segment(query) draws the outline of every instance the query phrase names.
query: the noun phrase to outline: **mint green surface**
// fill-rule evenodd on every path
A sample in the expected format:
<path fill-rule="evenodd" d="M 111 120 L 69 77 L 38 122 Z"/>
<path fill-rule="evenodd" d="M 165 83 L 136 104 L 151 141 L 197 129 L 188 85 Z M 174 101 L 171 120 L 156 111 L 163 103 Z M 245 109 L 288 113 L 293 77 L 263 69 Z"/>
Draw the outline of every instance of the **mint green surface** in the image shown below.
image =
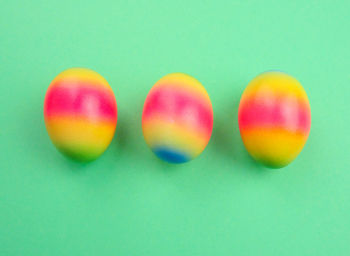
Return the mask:
<path fill-rule="evenodd" d="M 1 88 L 0 137 L 0 256 L 81 255 L 156 256 L 287 255 L 350 256 L 350 100 L 350 29 L 350 0 L 276 1 L 76 1 L 2 1 L 0 12 L 0 84 Z M 237 110 L 240 96 L 248 82 L 259 73 L 271 69 L 284 70 L 299 79 L 309 96 L 312 113 L 312 125 L 309 139 L 303 151 L 291 165 L 281 170 L 268 170 L 255 163 L 244 149 L 237 126 Z M 106 153 L 96 161 L 88 164 L 80 164 L 63 157 L 53 146 L 46 132 L 43 117 L 43 103 L 46 90 L 52 79 L 64 69 L 77 66 L 94 69 L 108 80 L 116 94 L 119 116 L 116 136 Z M 142 135 L 141 118 L 143 103 L 151 86 L 162 76 L 171 72 L 185 72 L 199 79 L 207 89 L 213 103 L 215 123 L 212 138 L 205 151 L 195 161 L 182 165 L 170 165 L 158 160 L 147 147 Z"/>

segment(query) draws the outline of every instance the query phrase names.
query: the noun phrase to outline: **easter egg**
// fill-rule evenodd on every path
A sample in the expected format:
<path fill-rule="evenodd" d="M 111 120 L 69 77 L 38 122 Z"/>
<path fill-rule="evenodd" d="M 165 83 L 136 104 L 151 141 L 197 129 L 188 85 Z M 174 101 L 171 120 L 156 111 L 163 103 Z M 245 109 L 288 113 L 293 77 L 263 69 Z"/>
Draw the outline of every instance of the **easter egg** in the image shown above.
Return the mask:
<path fill-rule="evenodd" d="M 247 150 L 253 158 L 267 167 L 276 168 L 280 168 L 286 166 L 296 158 L 303 148 L 307 140 L 309 134 L 311 122 L 311 115 L 309 101 L 307 95 L 302 86 L 296 79 L 286 73 L 275 71 L 262 73 L 251 81 L 243 93 L 240 102 L 238 114 L 238 120 L 240 132 L 243 142 Z"/>
<path fill-rule="evenodd" d="M 200 82 L 194 78 L 186 74 L 180 73 L 173 73 L 165 76 L 158 81 L 151 89 L 145 101 L 142 118 L 142 124 L 143 134 L 146 142 L 153 152 L 162 160 L 172 163 L 183 163 L 191 160 L 198 156 L 204 149 L 210 140 L 213 126 L 213 114 L 212 105 L 208 94 Z"/>
<path fill-rule="evenodd" d="M 99 157 L 108 147 L 114 135 L 117 122 L 117 106 L 114 94 L 107 81 L 99 74 L 91 70 L 84 68 L 71 68 L 60 73 L 51 83 L 46 93 L 44 105 L 44 117 L 47 131 L 51 140 L 60 152 L 76 160 L 83 161 L 91 161 Z"/>

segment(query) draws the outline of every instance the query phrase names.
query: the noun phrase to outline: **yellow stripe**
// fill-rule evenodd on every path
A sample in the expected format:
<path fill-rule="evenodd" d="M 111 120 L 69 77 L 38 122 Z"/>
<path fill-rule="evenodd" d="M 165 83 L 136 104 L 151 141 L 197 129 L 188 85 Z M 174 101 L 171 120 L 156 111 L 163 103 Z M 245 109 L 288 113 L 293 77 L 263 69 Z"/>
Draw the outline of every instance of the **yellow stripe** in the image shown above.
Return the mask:
<path fill-rule="evenodd" d="M 259 75 L 252 80 L 247 87 L 244 92 L 242 96 L 242 100 L 247 99 L 254 94 L 259 93 L 272 93 L 275 95 L 293 95 L 304 100 L 304 101 L 308 103 L 308 98 L 306 93 L 304 89 L 300 83 L 293 77 L 285 73 L 281 72 L 274 71 L 272 72 L 266 72 Z"/>
<path fill-rule="evenodd" d="M 176 149 L 180 149 L 192 157 L 196 157 L 198 155 L 203 151 L 207 144 L 209 140 L 204 134 L 201 134 L 197 131 L 193 131 L 177 124 L 163 121 L 161 120 L 154 119 L 146 121 L 142 124 L 144 137 L 147 143 L 151 148 L 157 146 L 165 146 Z"/>
<path fill-rule="evenodd" d="M 102 122 L 94 123 L 80 118 L 76 119 L 69 117 L 59 116 L 61 117 L 51 117 L 45 120 L 46 126 L 51 139 L 55 145 L 59 145 L 65 147 L 90 147 L 95 148 L 102 153 L 108 146 L 112 139 L 114 135 L 115 128 L 115 124 L 111 122 Z"/>
<path fill-rule="evenodd" d="M 86 68 L 71 68 L 62 72 L 58 75 L 56 77 L 51 83 L 51 85 L 53 85 L 58 82 L 65 80 L 66 81 L 79 81 L 88 83 L 92 85 L 98 86 L 102 86 L 109 90 L 112 90 L 110 86 L 106 80 L 101 75 L 94 71 Z"/>
<path fill-rule="evenodd" d="M 210 97 L 204 87 L 198 80 L 191 76 L 183 73 L 172 73 L 163 77 L 155 84 L 153 88 L 158 88 L 164 86 L 174 85 L 175 86 L 183 89 L 189 92 L 189 93 L 193 93 L 196 96 L 201 97 L 204 99 L 211 105 Z"/>
<path fill-rule="evenodd" d="M 301 151 L 306 142 L 308 135 L 301 133 L 293 133 L 289 131 L 282 129 L 278 128 L 272 129 L 254 128 L 256 129 L 247 129 L 241 132 L 242 139 L 247 150 L 255 159 L 268 162 L 275 163 L 277 165 L 281 164 L 283 166 L 291 162 Z"/>

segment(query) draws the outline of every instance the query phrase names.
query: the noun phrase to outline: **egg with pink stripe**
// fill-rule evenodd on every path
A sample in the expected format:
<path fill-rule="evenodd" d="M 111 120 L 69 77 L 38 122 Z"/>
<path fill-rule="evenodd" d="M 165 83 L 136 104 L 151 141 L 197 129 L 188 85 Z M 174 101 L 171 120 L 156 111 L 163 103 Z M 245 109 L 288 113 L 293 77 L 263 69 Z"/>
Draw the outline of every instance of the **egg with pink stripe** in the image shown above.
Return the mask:
<path fill-rule="evenodd" d="M 142 125 L 143 133 L 146 143 L 159 158 L 170 163 L 183 163 L 191 160 L 198 156 L 205 148 L 209 141 L 211 136 L 213 125 L 213 114 L 212 105 L 208 94 L 202 84 L 194 78 L 184 73 L 173 73 L 165 76 L 158 81 L 151 89 L 145 101 L 142 118 Z"/>
<path fill-rule="evenodd" d="M 46 93 L 44 104 L 44 117 L 47 130 L 51 140 L 60 152 L 74 159 L 82 161 L 90 161 L 99 157 L 108 147 L 114 135 L 117 122 L 117 106 L 114 94 L 107 81 L 100 75 L 94 71 L 84 68 L 71 68 L 60 73 L 51 83 Z"/>
<path fill-rule="evenodd" d="M 296 158 L 303 148 L 309 135 L 311 123 L 311 114 L 309 102 L 306 92 L 300 83 L 294 78 L 286 73 L 275 71 L 262 73 L 252 80 L 244 91 L 240 101 L 238 116 L 239 127 L 242 139 L 247 150 L 253 158 L 265 165 L 272 168 L 280 168 L 286 166 Z"/>

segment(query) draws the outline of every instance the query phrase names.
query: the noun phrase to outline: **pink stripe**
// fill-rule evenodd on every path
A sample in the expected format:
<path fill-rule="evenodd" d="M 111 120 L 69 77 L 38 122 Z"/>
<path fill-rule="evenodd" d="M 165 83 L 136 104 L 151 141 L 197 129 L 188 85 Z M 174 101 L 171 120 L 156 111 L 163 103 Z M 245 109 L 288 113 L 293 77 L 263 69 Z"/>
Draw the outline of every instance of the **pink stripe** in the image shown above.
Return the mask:
<path fill-rule="evenodd" d="M 182 91 L 177 91 L 171 88 L 165 88 L 164 87 L 151 91 L 146 100 L 143 113 L 143 123 L 150 119 L 155 115 L 160 116 L 170 122 L 179 122 L 187 124 L 191 127 L 193 127 L 209 134 L 210 137 L 213 126 L 213 113 L 211 105 L 210 105 L 202 100 L 199 95 L 195 95 Z"/>
<path fill-rule="evenodd" d="M 48 117 L 56 115 L 69 115 L 89 118 L 90 119 L 116 121 L 117 119 L 117 107 L 114 95 L 110 92 L 101 87 L 101 88 L 84 83 L 77 83 L 72 86 L 61 84 L 58 86 L 51 87 L 47 93 L 44 105 L 44 115 Z"/>
<path fill-rule="evenodd" d="M 291 131 L 301 131 L 308 133 L 310 129 L 311 121 L 311 117 L 309 105 L 302 100 L 294 97 L 280 97 L 276 98 L 268 96 L 268 97 L 250 98 L 241 103 L 238 116 L 240 129 L 247 129 L 251 127 L 263 126 L 265 127 L 272 126 L 283 127 Z"/>

